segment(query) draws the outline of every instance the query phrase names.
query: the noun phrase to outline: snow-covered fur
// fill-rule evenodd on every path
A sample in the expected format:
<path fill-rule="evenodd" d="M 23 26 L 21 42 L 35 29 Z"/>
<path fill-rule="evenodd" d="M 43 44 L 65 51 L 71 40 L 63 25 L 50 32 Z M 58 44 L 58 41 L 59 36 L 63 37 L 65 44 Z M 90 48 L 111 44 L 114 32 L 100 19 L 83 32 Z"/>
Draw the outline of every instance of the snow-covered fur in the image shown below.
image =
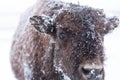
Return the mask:
<path fill-rule="evenodd" d="M 114 28 L 118 26 L 118 22 L 119 20 L 115 17 L 111 18 L 107 18 L 103 12 L 103 10 L 98 9 L 94 9 L 90 7 L 77 5 L 76 4 L 66 3 L 50 0 L 38 0 L 38 1 L 34 6 L 29 9 L 22 15 L 19 25 L 15 34 L 14 37 L 11 50 L 11 60 L 12 68 L 14 72 L 17 79 L 20 80 L 104 80 L 104 46 L 103 48 L 104 35 L 113 30 L 114 30 Z"/>

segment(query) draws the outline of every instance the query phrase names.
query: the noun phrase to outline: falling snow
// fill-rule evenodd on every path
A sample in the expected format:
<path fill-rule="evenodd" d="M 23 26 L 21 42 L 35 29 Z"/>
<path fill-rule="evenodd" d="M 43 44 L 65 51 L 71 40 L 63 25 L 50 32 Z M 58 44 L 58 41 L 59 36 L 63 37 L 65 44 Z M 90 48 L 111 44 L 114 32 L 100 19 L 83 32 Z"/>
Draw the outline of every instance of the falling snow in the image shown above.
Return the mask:
<path fill-rule="evenodd" d="M 1 28 L 0 33 L 1 33 L 0 38 L 1 48 L 0 53 L 0 69 L 1 73 L 0 80 L 17 80 L 14 77 L 12 72 L 10 68 L 9 60 L 9 56 L 8 56 L 10 48 L 12 37 L 13 34 L 15 30 L 19 20 L 19 18 L 18 18 L 20 14 L 21 13 L 29 6 L 30 6 L 36 1 L 32 0 L 18 0 L 18 2 L 14 1 L 5 0 L 0 2 L 1 6 L 0 4 L 1 8 L 0 15 L 2 20 L 0 20 L 1 24 L 0 25 L 1 25 L 0 30 Z M 120 36 L 119 38 L 120 32 L 120 28 L 117 29 L 119 30 L 115 29 L 117 30 L 113 33 L 105 37 L 105 47 L 106 47 L 105 51 L 107 55 L 107 59 L 105 65 L 106 72 L 106 76 L 105 80 L 119 80 L 119 74 L 120 68 L 119 70 L 120 65 L 118 64 L 119 58 L 119 52 L 120 46 L 118 45 L 120 40 Z M 119 4 L 117 0 L 111 0 L 113 1 L 105 0 L 107 1 L 101 0 L 103 1 L 99 0 L 97 1 L 95 0 L 86 0 L 78 2 L 81 4 L 88 5 L 94 7 L 104 8 L 107 14 L 112 15 L 116 15 L 120 17 Z M 25 71 L 25 73 L 31 73 L 31 70 L 28 70 L 30 69 L 26 63 L 24 63 L 24 67 L 27 68 Z M 66 76 L 65 80 L 70 80 L 68 76 L 64 73 L 62 74 Z M 58 67 L 57 71 L 62 71 L 62 69 Z M 76 3 L 76 1 L 73 2 Z M 68 1 L 70 0 L 65 0 Z M 22 4 L 25 3 L 27 4 Z M 7 4 L 8 6 L 5 5 Z M 105 5 L 108 4 L 107 6 Z M 28 56 L 30 55 L 25 55 Z M 6 76 L 7 74 L 7 78 Z M 96 3 L 93 3 L 94 2 Z M 93 37 L 94 39 L 94 36 Z M 114 63 L 111 63 L 112 62 Z M 114 73 L 116 74 L 113 74 Z"/>

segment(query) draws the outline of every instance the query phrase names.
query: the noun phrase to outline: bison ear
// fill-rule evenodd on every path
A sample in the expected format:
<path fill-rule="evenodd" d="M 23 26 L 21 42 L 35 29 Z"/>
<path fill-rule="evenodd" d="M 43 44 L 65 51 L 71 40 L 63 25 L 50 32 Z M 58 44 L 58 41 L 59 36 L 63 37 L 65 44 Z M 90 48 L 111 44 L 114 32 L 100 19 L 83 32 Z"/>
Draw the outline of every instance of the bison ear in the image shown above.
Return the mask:
<path fill-rule="evenodd" d="M 116 17 L 112 17 L 114 18 L 106 18 L 105 23 L 104 21 L 104 26 L 103 33 L 104 35 L 114 30 L 119 24 L 119 19 Z"/>
<path fill-rule="evenodd" d="M 44 33 L 51 34 L 55 32 L 55 24 L 53 20 L 53 19 L 48 16 L 44 15 L 40 15 L 42 16 L 36 16 L 30 17 L 30 21 L 31 25 L 33 25 L 37 31 Z"/>

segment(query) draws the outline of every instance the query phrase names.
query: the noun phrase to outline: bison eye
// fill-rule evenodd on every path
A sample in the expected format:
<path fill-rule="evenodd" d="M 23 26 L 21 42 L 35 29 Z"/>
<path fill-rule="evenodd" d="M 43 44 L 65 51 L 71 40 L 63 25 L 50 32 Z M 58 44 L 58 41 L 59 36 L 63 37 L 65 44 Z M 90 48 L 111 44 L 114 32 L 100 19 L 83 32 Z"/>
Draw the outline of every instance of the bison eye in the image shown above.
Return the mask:
<path fill-rule="evenodd" d="M 59 33 L 59 38 L 62 40 L 66 41 L 67 39 L 67 35 L 64 33 Z"/>

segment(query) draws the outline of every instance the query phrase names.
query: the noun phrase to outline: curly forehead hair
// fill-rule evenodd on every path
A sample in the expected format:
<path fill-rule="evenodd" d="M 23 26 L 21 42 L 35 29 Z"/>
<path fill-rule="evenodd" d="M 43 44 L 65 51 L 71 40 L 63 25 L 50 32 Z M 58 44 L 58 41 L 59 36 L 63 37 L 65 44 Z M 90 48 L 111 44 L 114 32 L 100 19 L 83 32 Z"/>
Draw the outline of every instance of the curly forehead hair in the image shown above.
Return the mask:
<path fill-rule="evenodd" d="M 70 8 L 68 7 L 60 11 L 59 16 L 58 15 L 56 19 L 58 23 L 67 23 L 63 21 L 67 21 L 69 24 L 69 22 L 73 22 L 77 24 L 78 25 L 82 25 L 80 27 L 84 26 L 85 27 L 84 25 L 87 25 L 85 24 L 89 25 L 93 25 L 97 26 L 99 23 L 104 22 L 105 15 L 102 10 L 98 9 L 94 9 L 90 7 L 89 8 L 87 7 L 73 7 L 71 4 Z"/>

